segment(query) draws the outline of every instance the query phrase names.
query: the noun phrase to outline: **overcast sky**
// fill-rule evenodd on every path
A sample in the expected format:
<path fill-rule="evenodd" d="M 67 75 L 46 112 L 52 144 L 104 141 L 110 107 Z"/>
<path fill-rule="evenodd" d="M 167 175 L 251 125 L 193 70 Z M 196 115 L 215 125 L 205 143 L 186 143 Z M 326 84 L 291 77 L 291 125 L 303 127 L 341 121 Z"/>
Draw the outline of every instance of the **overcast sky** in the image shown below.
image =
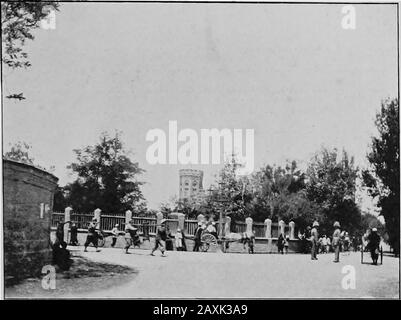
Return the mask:
<path fill-rule="evenodd" d="M 168 120 L 178 120 L 178 129 L 191 128 L 199 132 L 201 128 L 255 129 L 255 167 L 270 163 L 283 164 L 287 158 L 306 163 L 321 146 L 344 148 L 355 158 L 358 165 L 364 166 L 370 138 L 375 132 L 374 117 L 382 99 L 397 96 L 397 10 L 395 5 L 356 5 L 356 30 L 343 30 L 341 5 L 288 5 L 212 4 L 62 3 L 56 15 L 56 30 L 37 30 L 35 41 L 26 43 L 32 66 L 26 70 L 4 70 L 4 94 L 24 92 L 27 99 L 21 102 L 5 100 L 3 110 L 4 147 L 21 140 L 32 144 L 32 154 L 38 164 L 45 167 L 56 166 L 55 174 L 63 185 L 73 179 L 65 167 L 75 159 L 73 149 L 96 143 L 101 131 L 122 130 L 126 148 L 133 150 L 135 158 L 147 172 L 141 178 L 148 183 L 142 189 L 152 209 L 178 192 L 178 170 L 187 166 L 177 165 L 149 165 L 144 154 L 151 143 L 145 140 L 146 133 L 154 127 L 168 131 Z M 208 186 L 219 169 L 217 165 L 191 166 L 205 170 L 204 186 Z"/>

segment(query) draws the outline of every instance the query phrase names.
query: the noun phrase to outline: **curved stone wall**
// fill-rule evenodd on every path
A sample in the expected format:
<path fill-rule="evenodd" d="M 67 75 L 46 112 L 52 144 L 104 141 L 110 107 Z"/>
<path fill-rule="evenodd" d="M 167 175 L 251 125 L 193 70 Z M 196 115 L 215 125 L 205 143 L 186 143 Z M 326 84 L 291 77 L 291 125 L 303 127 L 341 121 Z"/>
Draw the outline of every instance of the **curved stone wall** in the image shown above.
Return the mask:
<path fill-rule="evenodd" d="M 19 279 L 40 274 L 42 267 L 50 261 L 50 230 L 51 212 L 53 205 L 53 199 L 58 179 L 51 174 L 34 166 L 6 159 L 3 159 L 3 190 L 4 198 L 3 207 L 5 276 L 5 280 Z"/>

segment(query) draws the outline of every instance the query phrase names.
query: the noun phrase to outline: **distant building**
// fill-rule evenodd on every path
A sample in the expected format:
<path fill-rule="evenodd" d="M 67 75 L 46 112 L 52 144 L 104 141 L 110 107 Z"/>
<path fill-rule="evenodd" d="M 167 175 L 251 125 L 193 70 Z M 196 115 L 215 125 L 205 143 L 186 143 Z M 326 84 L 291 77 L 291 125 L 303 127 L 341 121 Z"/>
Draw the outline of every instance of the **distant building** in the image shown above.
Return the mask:
<path fill-rule="evenodd" d="M 203 171 L 199 170 L 189 169 L 180 169 L 179 172 L 179 200 L 182 201 L 186 199 L 189 200 L 193 200 L 200 195 L 204 193 L 203 188 Z"/>

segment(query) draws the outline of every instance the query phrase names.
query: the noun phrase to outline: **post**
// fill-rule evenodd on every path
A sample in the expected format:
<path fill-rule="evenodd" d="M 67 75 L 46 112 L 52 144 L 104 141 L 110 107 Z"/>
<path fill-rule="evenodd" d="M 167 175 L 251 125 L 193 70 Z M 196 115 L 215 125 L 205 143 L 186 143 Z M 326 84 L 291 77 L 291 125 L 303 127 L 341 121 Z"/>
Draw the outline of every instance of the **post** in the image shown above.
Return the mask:
<path fill-rule="evenodd" d="M 43 219 L 44 217 L 45 206 L 44 203 L 40 203 L 40 219 Z"/>
<path fill-rule="evenodd" d="M 178 228 L 182 230 L 183 231 L 184 231 L 185 223 L 185 215 L 183 213 L 179 213 L 177 214 L 178 222 Z"/>
<path fill-rule="evenodd" d="M 223 209 L 221 209 L 219 213 L 219 238 L 221 239 L 223 236 Z"/>
<path fill-rule="evenodd" d="M 231 218 L 228 216 L 226 216 L 225 220 L 225 224 L 224 233 L 226 236 L 230 234 L 231 232 Z"/>
<path fill-rule="evenodd" d="M 97 208 L 94 212 L 94 218 L 96 218 L 98 224 L 98 228 L 100 231 L 101 227 L 101 209 Z"/>
<path fill-rule="evenodd" d="M 265 236 L 267 239 L 268 243 L 267 248 L 268 246 L 268 252 L 271 253 L 272 251 L 272 242 L 271 227 L 272 223 L 271 219 L 265 219 L 264 223 L 265 223 L 266 228 L 265 232 Z"/>
<path fill-rule="evenodd" d="M 253 220 L 251 217 L 247 217 L 245 220 L 246 226 L 246 233 L 249 237 L 252 234 Z"/>
<path fill-rule="evenodd" d="M 64 222 L 70 221 L 71 217 L 71 213 L 72 209 L 71 207 L 66 207 L 65 210 Z M 70 225 L 68 224 L 64 224 L 64 240 L 67 244 L 68 243 L 69 229 Z"/>
<path fill-rule="evenodd" d="M 161 223 L 161 221 L 163 218 L 163 214 L 161 212 L 157 212 L 156 215 L 156 223 L 159 227 Z"/>
<path fill-rule="evenodd" d="M 290 233 L 290 238 L 291 240 L 295 239 L 295 223 L 294 221 L 290 221 L 289 223 Z"/>
<path fill-rule="evenodd" d="M 279 223 L 279 232 L 278 237 L 279 237 L 281 233 L 284 237 L 285 235 L 285 222 L 282 220 L 280 220 Z"/>
<path fill-rule="evenodd" d="M 128 210 L 125 212 L 125 224 L 126 226 L 130 223 L 128 222 L 131 221 L 132 217 L 132 211 Z"/>

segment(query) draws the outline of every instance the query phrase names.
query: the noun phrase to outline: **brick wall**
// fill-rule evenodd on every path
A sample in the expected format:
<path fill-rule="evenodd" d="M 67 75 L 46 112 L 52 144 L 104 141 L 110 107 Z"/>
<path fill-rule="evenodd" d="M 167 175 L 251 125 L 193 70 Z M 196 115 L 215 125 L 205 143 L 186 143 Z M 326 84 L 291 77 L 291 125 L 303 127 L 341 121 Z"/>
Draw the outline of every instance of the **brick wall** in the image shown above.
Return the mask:
<path fill-rule="evenodd" d="M 58 179 L 49 173 L 43 170 L 30 165 L 10 160 L 3 159 L 4 225 L 4 247 L 5 269 L 5 280 L 19 279 L 40 274 L 42 267 L 49 262 L 51 252 L 50 243 L 50 222 L 54 193 Z"/>

